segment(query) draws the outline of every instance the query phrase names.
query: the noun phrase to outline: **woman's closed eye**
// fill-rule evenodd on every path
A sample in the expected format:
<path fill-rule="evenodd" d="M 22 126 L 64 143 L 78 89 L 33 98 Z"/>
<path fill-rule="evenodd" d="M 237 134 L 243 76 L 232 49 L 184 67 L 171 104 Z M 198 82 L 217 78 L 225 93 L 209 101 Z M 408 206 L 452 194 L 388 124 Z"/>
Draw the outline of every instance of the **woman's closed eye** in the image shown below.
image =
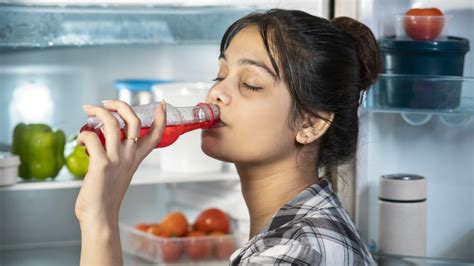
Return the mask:
<path fill-rule="evenodd" d="M 244 82 L 240 85 L 247 89 L 253 91 L 258 91 L 264 88 L 261 87 L 255 86 L 253 86 L 248 84 Z M 212 80 L 212 81 L 216 82 L 220 82 L 221 81 L 225 79 L 221 77 L 217 77 Z"/>
<path fill-rule="evenodd" d="M 224 78 L 218 77 L 215 78 L 211 80 L 215 82 L 219 82 L 223 80 L 224 80 Z"/>
<path fill-rule="evenodd" d="M 261 87 L 252 86 L 244 82 L 243 84 L 242 82 L 242 86 L 246 88 L 247 89 L 254 91 L 258 91 L 262 89 Z"/>

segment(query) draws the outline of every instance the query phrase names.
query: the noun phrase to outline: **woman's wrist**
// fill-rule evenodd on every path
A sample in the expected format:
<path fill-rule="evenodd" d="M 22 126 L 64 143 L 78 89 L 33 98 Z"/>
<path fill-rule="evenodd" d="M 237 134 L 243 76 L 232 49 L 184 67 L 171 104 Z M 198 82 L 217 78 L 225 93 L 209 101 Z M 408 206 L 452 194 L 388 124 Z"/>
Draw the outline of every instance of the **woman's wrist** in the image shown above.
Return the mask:
<path fill-rule="evenodd" d="M 92 264 L 97 265 L 123 265 L 120 241 L 119 228 L 117 220 L 109 221 L 102 221 L 98 220 L 96 221 L 80 222 L 81 230 L 81 265 L 88 265 Z"/>
<path fill-rule="evenodd" d="M 118 218 L 97 218 L 93 219 L 83 219 L 79 221 L 80 226 L 82 234 L 90 234 L 107 233 L 115 231 L 118 231 L 119 226 L 118 225 Z"/>

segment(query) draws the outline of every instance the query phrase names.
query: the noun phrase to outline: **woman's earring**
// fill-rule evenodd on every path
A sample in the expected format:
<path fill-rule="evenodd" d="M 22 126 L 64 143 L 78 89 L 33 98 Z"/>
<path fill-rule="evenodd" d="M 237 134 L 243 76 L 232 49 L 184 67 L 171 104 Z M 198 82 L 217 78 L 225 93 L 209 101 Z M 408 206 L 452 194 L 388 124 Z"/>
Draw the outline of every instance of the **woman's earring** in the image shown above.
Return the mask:
<path fill-rule="evenodd" d="M 308 135 L 305 135 L 304 145 L 307 145 L 308 143 L 308 139 L 309 139 Z"/>

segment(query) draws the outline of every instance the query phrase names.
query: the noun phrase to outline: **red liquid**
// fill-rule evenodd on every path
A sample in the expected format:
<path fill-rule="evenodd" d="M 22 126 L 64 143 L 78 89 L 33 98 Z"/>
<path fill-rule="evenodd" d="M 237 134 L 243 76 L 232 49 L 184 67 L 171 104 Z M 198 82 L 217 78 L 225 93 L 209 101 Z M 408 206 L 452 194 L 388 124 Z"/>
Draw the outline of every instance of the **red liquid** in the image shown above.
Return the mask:
<path fill-rule="evenodd" d="M 187 124 L 166 126 L 163 132 L 162 137 L 159 143 L 156 148 L 166 147 L 174 143 L 179 137 L 181 135 L 192 130 L 201 128 L 204 129 L 208 129 L 212 127 L 217 121 L 205 121 L 203 122 L 199 122 Z M 84 131 L 88 131 L 95 132 L 98 136 L 103 146 L 105 147 L 105 138 L 101 128 L 96 129 L 89 127 L 86 123 L 80 130 L 80 132 Z M 145 127 L 140 129 L 139 139 L 141 139 L 150 132 L 150 127 Z M 120 132 L 120 139 L 123 140 L 124 138 L 123 128 Z"/>

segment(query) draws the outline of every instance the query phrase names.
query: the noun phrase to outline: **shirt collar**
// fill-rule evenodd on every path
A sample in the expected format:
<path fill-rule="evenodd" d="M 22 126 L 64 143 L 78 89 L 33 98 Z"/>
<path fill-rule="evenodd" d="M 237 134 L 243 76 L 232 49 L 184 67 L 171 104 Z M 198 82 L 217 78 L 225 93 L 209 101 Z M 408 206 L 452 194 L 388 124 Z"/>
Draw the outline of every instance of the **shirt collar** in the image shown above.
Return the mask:
<path fill-rule="evenodd" d="M 293 221 L 308 215 L 311 213 L 324 208 L 333 208 L 341 205 L 334 191 L 332 190 L 330 182 L 326 178 L 322 178 L 316 183 L 315 183 L 301 192 L 277 211 L 268 224 L 263 227 L 258 234 L 251 239 L 242 247 L 233 253 L 230 258 L 232 262 L 239 261 L 244 251 L 257 241 L 265 236 L 265 233 L 281 227 Z"/>
<path fill-rule="evenodd" d="M 321 178 L 320 180 L 304 190 L 278 210 L 267 225 L 263 227 L 257 235 L 259 235 L 283 226 L 289 222 L 293 221 L 305 216 L 312 211 L 323 209 L 329 207 L 334 207 L 335 202 L 337 206 L 341 206 L 341 205 L 334 191 L 332 190 L 330 182 L 325 178 Z"/>

